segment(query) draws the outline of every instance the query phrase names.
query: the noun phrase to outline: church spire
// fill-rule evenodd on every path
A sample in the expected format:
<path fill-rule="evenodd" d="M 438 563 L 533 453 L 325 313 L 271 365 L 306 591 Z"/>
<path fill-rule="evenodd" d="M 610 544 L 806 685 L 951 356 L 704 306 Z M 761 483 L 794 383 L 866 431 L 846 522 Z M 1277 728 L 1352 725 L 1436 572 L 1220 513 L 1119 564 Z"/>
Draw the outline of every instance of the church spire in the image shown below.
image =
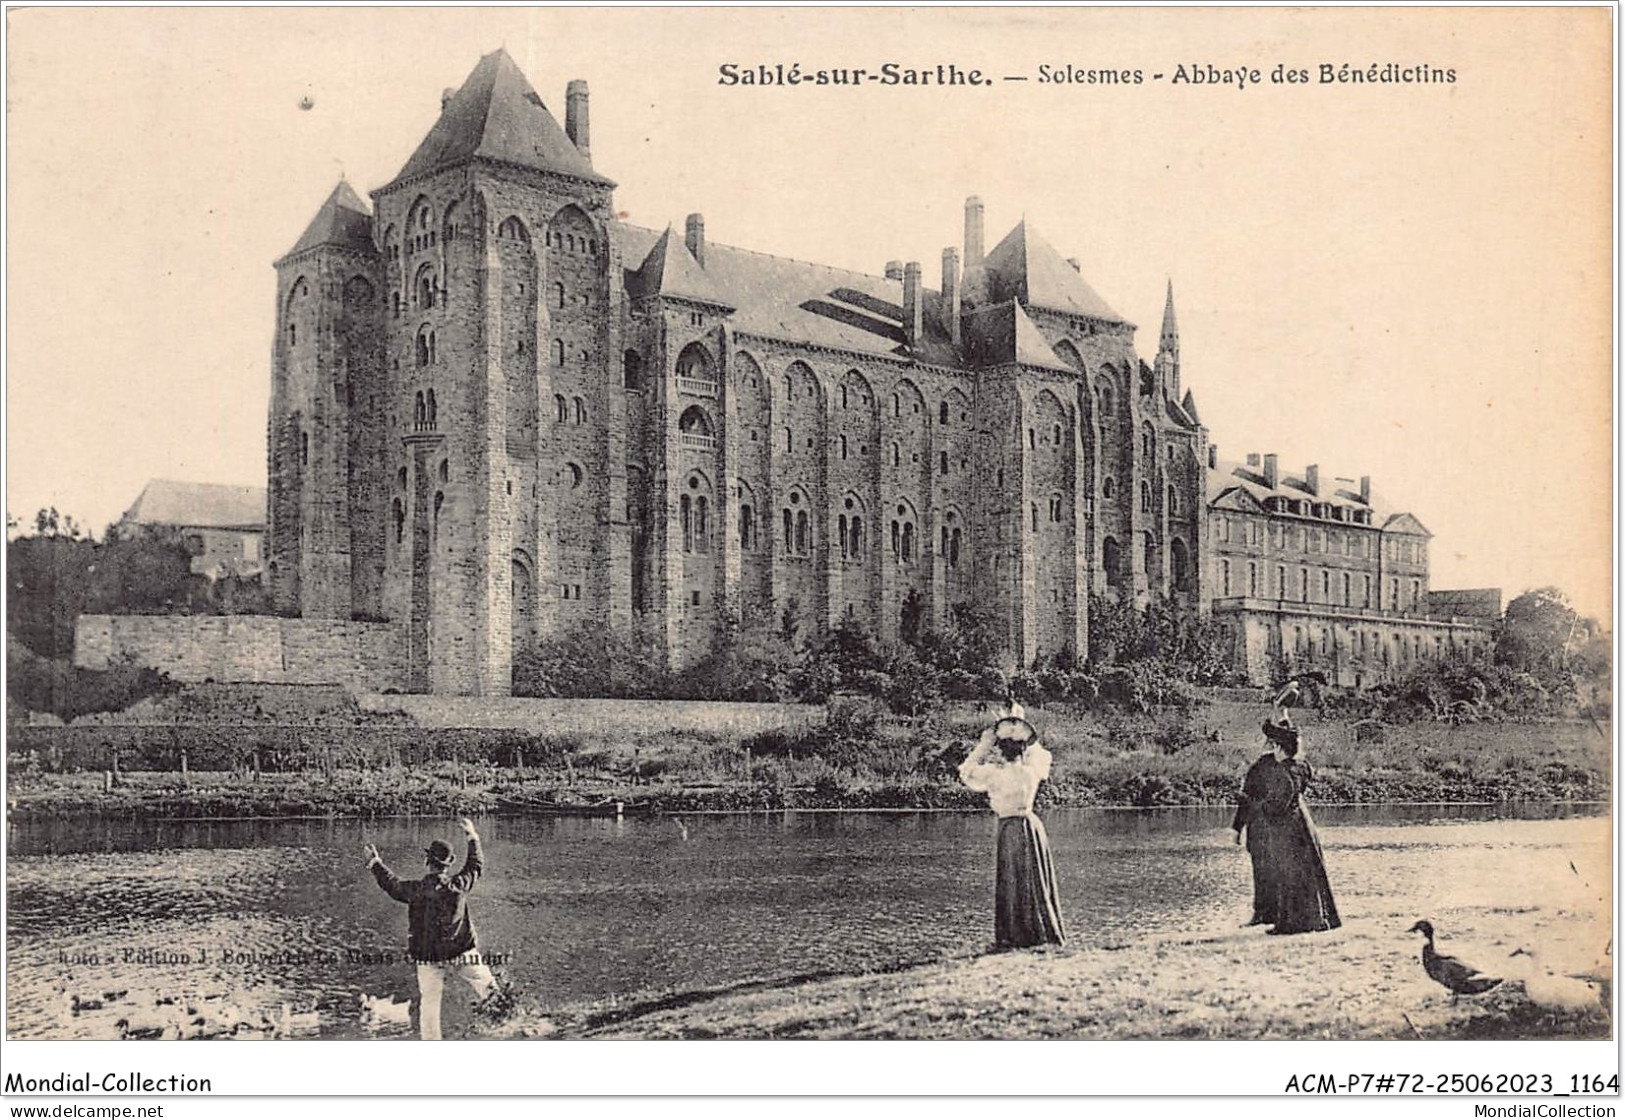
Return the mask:
<path fill-rule="evenodd" d="M 1167 283 L 1166 298 L 1159 349 L 1168 352 L 1177 358 L 1179 345 L 1171 277 Z"/>
<path fill-rule="evenodd" d="M 1178 331 L 1174 305 L 1171 277 L 1167 284 L 1167 291 L 1159 347 L 1155 364 L 1164 394 L 1170 402 L 1180 400 L 1180 365 Z"/>

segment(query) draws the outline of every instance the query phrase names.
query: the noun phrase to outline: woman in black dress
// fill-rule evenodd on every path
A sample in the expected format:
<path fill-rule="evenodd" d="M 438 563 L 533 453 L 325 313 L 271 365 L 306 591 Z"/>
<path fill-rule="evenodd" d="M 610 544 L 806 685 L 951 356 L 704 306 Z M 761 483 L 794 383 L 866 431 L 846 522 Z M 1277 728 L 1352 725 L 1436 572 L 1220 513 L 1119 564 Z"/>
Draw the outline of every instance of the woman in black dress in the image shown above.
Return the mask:
<path fill-rule="evenodd" d="M 1313 769 L 1301 757 L 1301 738 L 1284 709 L 1298 695 L 1295 681 L 1277 697 L 1272 718 L 1264 722 L 1263 733 L 1276 749 L 1258 760 L 1249 771 L 1233 826 L 1240 844 L 1244 829 L 1254 868 L 1254 911 L 1251 924 L 1271 924 L 1270 934 L 1288 934 L 1336 929 L 1341 923 L 1327 877 L 1321 845 L 1304 796 L 1313 780 Z"/>

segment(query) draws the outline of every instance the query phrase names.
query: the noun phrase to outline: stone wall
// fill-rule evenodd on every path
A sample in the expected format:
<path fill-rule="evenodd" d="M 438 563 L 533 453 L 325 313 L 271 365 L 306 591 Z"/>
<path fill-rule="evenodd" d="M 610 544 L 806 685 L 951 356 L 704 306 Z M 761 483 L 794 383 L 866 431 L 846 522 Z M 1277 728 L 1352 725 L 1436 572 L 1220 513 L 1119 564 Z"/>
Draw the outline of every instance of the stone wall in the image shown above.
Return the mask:
<path fill-rule="evenodd" d="M 126 658 L 187 683 L 203 681 L 341 685 L 359 691 L 403 690 L 406 686 L 406 655 L 403 628 L 392 624 L 254 616 L 142 616 L 82 615 L 76 622 L 74 664 L 85 669 L 106 669 L 110 663 Z"/>

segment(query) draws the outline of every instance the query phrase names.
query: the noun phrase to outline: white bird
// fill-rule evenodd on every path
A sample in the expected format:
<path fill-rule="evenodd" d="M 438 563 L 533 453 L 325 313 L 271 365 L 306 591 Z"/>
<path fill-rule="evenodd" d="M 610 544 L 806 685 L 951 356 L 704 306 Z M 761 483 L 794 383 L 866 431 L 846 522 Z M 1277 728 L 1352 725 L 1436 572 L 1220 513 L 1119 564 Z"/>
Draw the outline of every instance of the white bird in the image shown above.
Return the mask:
<path fill-rule="evenodd" d="M 320 1024 L 320 1014 L 318 1010 L 296 1013 L 292 1011 L 290 1004 L 285 1002 L 281 1005 L 280 1028 L 283 1035 L 318 1031 Z"/>
<path fill-rule="evenodd" d="M 386 996 L 371 996 L 362 993 L 359 998 L 363 1019 L 374 1027 L 391 1024 L 409 1024 L 411 1001 L 397 1002 Z"/>
<path fill-rule="evenodd" d="M 1532 1003 L 1551 1010 L 1574 1011 L 1590 1011 L 1600 1008 L 1599 993 L 1587 981 L 1570 976 L 1556 974 L 1544 965 L 1535 950 L 1520 948 L 1511 953 L 1510 957 L 1525 956 L 1529 963 L 1516 974 L 1523 982 L 1528 996 Z"/>

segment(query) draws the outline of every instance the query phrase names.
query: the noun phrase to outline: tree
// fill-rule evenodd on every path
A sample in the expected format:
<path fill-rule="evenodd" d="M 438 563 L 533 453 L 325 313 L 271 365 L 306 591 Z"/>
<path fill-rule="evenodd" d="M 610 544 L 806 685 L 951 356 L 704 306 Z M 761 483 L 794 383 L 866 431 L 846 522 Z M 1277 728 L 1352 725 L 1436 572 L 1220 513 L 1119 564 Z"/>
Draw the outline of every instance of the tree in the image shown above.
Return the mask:
<path fill-rule="evenodd" d="M 1581 628 L 1581 621 L 1571 606 L 1565 593 L 1555 587 L 1545 587 L 1524 592 L 1508 604 L 1496 639 L 1495 658 L 1497 662 L 1545 679 L 1569 671 L 1568 655 L 1577 635 L 1583 639 L 1590 630 Z"/>

